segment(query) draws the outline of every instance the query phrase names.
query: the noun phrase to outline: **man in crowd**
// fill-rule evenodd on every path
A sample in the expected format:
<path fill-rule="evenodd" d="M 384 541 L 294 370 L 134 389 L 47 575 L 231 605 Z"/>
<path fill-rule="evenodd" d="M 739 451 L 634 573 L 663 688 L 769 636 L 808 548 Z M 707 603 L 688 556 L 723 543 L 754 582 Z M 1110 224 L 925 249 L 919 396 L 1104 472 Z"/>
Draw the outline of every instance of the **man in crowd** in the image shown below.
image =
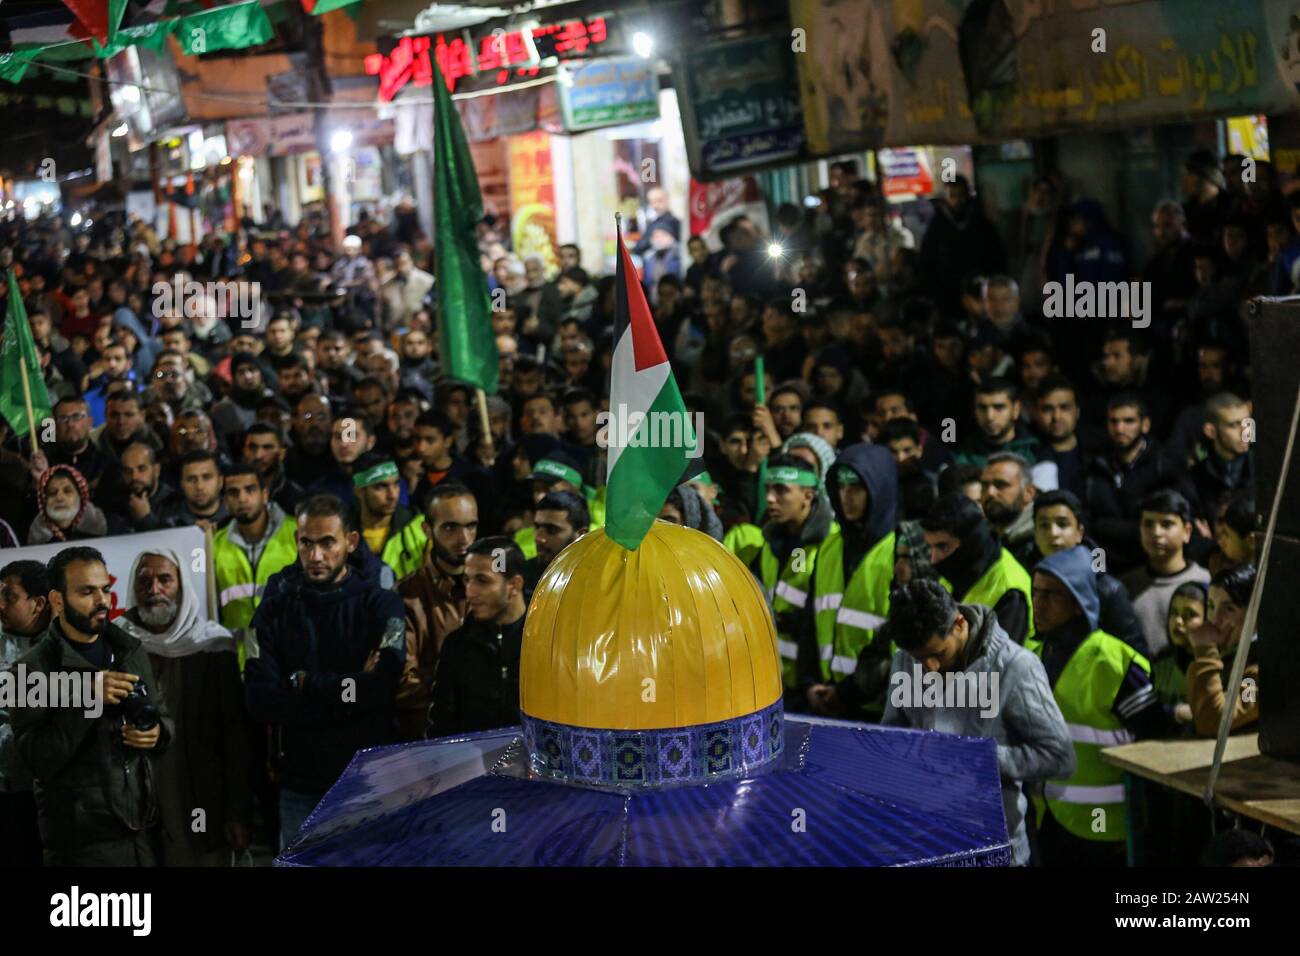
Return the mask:
<path fill-rule="evenodd" d="M 368 455 L 357 460 L 353 482 L 360 519 L 360 533 L 367 547 L 391 569 L 394 584 L 417 570 L 423 564 L 428 541 L 425 519 L 400 503 L 400 477 L 395 462 L 377 455 Z"/>
<path fill-rule="evenodd" d="M 423 739 L 428 726 L 432 682 L 440 650 L 448 635 L 460 628 L 465 621 L 465 565 L 469 549 L 477 537 L 479 522 L 477 501 L 468 488 L 454 481 L 444 481 L 430 491 L 425 508 L 425 533 L 430 544 L 423 565 L 399 583 L 397 589 L 405 606 L 405 635 L 406 663 L 396 697 L 398 725 L 404 740 Z"/>
<path fill-rule="evenodd" d="M 229 866 L 232 854 L 247 851 L 251 836 L 252 811 L 247 744 L 248 733 L 238 661 L 231 632 L 204 613 L 203 601 L 177 552 L 152 546 L 138 553 L 131 573 L 126 612 L 117 625 L 145 648 L 156 683 L 150 689 L 172 716 L 176 732 L 167 753 L 159 759 L 157 781 L 163 840 L 163 859 L 166 866 Z M 202 827 L 195 827 L 194 808 L 200 808 Z"/>
<path fill-rule="evenodd" d="M 159 817 L 158 762 L 173 738 L 170 714 L 157 689 L 147 652 L 139 641 L 108 620 L 113 590 L 102 554 L 90 546 L 66 547 L 48 563 L 52 623 L 20 661 L 29 674 L 71 672 L 80 676 L 80 687 L 94 687 L 88 706 L 15 707 L 10 714 L 18 755 L 33 777 L 46 866 L 159 866 L 162 861 L 162 834 Z"/>
<path fill-rule="evenodd" d="M 533 526 L 535 531 L 536 557 L 527 560 L 525 572 L 525 597 L 529 598 L 546 569 L 561 551 L 588 531 L 590 519 L 587 503 L 580 493 L 569 490 L 548 491 L 534 506 Z"/>
<path fill-rule="evenodd" d="M 8 712 L 0 708 L 0 866 L 29 868 L 42 866 L 42 852 L 31 773 L 22 763 L 17 751 Z M 0 569 L 0 672 L 11 671 L 16 661 L 30 650 L 49 627 L 51 618 L 48 577 L 44 563 L 32 560 L 11 561 Z"/>
<path fill-rule="evenodd" d="M 949 592 L 932 580 L 918 579 L 893 591 L 888 621 L 880 632 L 880 639 L 897 646 L 888 677 L 889 694 L 881 723 L 996 740 L 1004 810 L 1011 840 L 1013 865 L 1024 866 L 1030 864 L 1030 845 L 1026 820 L 1030 809 L 1024 785 L 1069 776 L 1077 767 L 1066 720 L 1055 703 L 1044 667 L 1031 652 L 1010 637 L 995 612 L 981 602 L 955 602 Z M 981 681 L 987 691 L 964 696 L 965 707 L 946 700 L 942 706 L 924 706 L 920 695 L 899 693 L 912 683 L 918 684 L 921 672 L 955 677 L 978 689 Z"/>
<path fill-rule="evenodd" d="M 245 667 L 245 693 L 249 716 L 279 726 L 281 842 L 287 847 L 324 793 L 336 781 L 357 750 L 394 742 L 394 697 L 405 662 L 403 606 L 398 595 L 380 584 L 376 557 L 360 546 L 360 535 L 350 510 L 334 496 L 325 494 L 308 497 L 298 508 L 296 539 L 299 560 L 271 578 L 251 624 L 257 635 L 256 651 L 249 653 Z"/>
<path fill-rule="evenodd" d="M 440 737 L 519 724 L 519 665 L 525 617 L 524 578 L 525 557 L 510 539 L 500 536 L 479 539 L 467 551 L 464 569 L 466 623 L 446 637 L 434 675 L 429 737 Z"/>

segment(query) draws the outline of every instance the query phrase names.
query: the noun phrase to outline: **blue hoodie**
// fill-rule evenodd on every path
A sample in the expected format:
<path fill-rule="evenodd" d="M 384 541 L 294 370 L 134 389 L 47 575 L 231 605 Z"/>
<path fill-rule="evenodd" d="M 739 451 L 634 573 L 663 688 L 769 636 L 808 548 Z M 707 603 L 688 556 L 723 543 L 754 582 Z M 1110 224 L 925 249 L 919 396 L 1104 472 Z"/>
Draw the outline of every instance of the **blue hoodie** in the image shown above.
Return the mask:
<path fill-rule="evenodd" d="M 138 379 L 147 383 L 156 357 L 156 350 L 155 340 L 145 329 L 132 310 L 124 306 L 115 310 L 112 317 L 113 327 L 125 326 L 133 333 L 138 342 L 138 347 L 133 359 L 133 369 Z"/>
<path fill-rule="evenodd" d="M 898 488 L 896 463 L 891 453 L 882 446 L 860 443 L 844 449 L 829 470 L 825 484 L 837 520 L 848 535 L 860 536 L 865 532 L 865 543 L 868 548 L 896 529 Z M 845 521 L 838 495 L 839 481 L 836 472 L 840 466 L 847 466 L 855 472 L 869 493 L 869 502 L 865 522 L 859 522 L 854 529 Z"/>
<path fill-rule="evenodd" d="M 1033 570 L 1053 575 L 1066 586 L 1082 610 L 1090 632 L 1098 628 L 1100 604 L 1095 574 L 1092 568 L 1091 553 L 1081 545 L 1072 548 L 1058 552 L 1042 560 Z"/>

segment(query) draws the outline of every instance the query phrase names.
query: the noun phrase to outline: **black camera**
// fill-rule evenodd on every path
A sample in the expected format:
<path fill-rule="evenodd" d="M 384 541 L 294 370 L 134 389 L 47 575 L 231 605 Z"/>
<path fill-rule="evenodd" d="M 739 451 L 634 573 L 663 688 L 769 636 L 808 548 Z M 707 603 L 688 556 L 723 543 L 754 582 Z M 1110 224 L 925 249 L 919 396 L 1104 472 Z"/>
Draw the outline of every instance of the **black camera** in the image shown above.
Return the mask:
<path fill-rule="evenodd" d="M 158 706 L 150 699 L 145 682 L 137 681 L 129 693 L 119 702 L 118 709 L 124 725 L 129 725 L 138 731 L 145 732 L 151 730 L 160 723 L 161 716 Z"/>

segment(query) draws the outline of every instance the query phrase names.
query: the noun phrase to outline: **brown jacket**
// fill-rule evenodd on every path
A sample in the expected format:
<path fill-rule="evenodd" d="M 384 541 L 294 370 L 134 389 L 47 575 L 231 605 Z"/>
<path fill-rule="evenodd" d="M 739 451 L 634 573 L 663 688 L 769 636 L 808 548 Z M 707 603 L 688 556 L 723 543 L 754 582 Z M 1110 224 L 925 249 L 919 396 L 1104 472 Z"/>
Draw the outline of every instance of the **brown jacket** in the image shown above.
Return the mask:
<path fill-rule="evenodd" d="M 406 660 L 396 696 L 399 726 L 402 739 L 417 740 L 426 736 L 432 684 L 439 650 L 447 635 L 460 626 L 464 618 L 464 588 L 461 578 L 441 572 L 431 555 L 424 565 L 399 583 L 397 590 L 405 605 L 406 617 L 405 631 Z M 435 625 L 434 611 L 441 608 L 454 608 L 458 611 L 456 621 L 444 631 Z"/>
<path fill-rule="evenodd" d="M 1225 672 L 1231 673 L 1232 657 L 1225 661 L 1221 658 L 1219 648 L 1211 646 L 1194 648 L 1194 658 L 1187 668 L 1185 683 L 1185 693 L 1193 715 L 1194 727 L 1197 735 L 1203 737 L 1217 737 L 1226 697 L 1223 685 Z M 1237 695 L 1229 731 L 1234 731 L 1259 719 L 1259 709 L 1257 699 L 1259 676 L 1258 664 L 1248 659 L 1243 674 L 1243 691 Z"/>

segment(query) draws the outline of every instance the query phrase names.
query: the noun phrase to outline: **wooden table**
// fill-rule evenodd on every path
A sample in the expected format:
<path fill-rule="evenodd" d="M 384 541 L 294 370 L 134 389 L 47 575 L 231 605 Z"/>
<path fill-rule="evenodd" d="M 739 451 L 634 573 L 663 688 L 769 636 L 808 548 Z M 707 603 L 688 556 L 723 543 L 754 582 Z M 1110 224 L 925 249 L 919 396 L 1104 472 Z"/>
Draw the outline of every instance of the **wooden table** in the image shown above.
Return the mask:
<path fill-rule="evenodd" d="M 1215 792 L 1216 805 L 1289 832 L 1300 834 L 1300 765 L 1259 754 L 1257 733 L 1229 737 Z M 1141 828 L 1132 825 L 1135 814 L 1135 802 L 1142 799 L 1144 780 L 1166 787 L 1201 801 L 1207 784 L 1216 742 L 1210 739 L 1188 740 L 1151 740 L 1103 749 L 1103 759 L 1124 771 L 1129 815 L 1129 860 L 1131 865 L 1143 865 L 1151 861 L 1143 859 Z"/>

